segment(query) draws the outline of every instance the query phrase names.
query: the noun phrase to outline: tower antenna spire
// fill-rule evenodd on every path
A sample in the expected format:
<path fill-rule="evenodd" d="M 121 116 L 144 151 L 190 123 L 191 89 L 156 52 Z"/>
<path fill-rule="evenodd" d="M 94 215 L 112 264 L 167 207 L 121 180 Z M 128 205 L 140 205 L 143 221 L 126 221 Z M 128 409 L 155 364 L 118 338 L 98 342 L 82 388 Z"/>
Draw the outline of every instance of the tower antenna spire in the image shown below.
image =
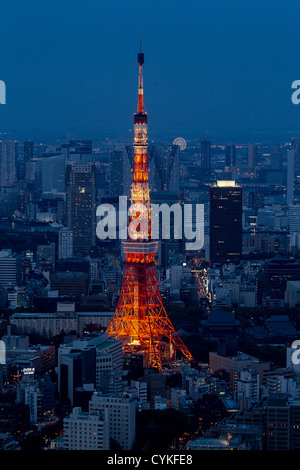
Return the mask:
<path fill-rule="evenodd" d="M 139 74 L 138 98 L 138 102 L 137 111 L 138 114 L 144 114 L 144 110 L 143 91 L 143 71 L 144 55 L 142 51 L 142 40 L 140 35 L 140 51 L 138 54 Z"/>

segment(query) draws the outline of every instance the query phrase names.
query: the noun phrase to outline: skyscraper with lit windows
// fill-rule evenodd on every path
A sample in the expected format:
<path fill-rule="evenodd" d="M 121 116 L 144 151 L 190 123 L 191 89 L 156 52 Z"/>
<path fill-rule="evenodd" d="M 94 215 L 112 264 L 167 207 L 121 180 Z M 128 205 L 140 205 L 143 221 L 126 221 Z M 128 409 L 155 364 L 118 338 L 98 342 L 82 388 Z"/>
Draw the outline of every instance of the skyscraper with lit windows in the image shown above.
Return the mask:
<path fill-rule="evenodd" d="M 210 193 L 210 263 L 215 264 L 234 263 L 239 264 L 242 252 L 242 188 L 236 185 L 234 181 L 218 181 L 216 185 L 211 186 Z"/>
<path fill-rule="evenodd" d="M 94 164 L 90 163 L 80 164 L 67 165 L 66 173 L 67 189 L 67 225 L 69 229 L 73 231 L 73 252 L 85 255 L 89 254 L 92 247 L 96 245 L 96 169 Z"/>

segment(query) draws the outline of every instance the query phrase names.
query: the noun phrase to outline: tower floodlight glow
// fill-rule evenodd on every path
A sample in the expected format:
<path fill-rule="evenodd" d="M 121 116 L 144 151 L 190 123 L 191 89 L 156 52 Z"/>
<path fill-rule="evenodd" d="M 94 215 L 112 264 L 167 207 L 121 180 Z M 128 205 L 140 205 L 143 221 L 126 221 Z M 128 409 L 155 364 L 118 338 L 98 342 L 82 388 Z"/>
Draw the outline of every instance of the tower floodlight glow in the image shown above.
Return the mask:
<path fill-rule="evenodd" d="M 192 356 L 177 333 L 168 317 L 162 302 L 158 284 L 155 263 L 155 254 L 158 248 L 158 242 L 151 239 L 151 219 L 147 151 L 147 114 L 144 110 L 143 79 L 143 72 L 144 56 L 140 42 L 140 51 L 138 55 L 139 74 L 138 83 L 138 100 L 137 111 L 134 115 L 134 152 L 133 181 L 131 187 L 131 204 L 143 204 L 147 209 L 143 215 L 145 223 L 138 224 L 141 231 L 138 240 L 129 239 L 123 243 L 123 248 L 126 258 L 122 287 L 117 307 L 113 317 L 107 329 L 108 335 L 123 340 L 124 351 L 134 352 L 139 351 L 144 354 L 144 366 L 162 370 L 162 362 L 174 359 L 176 350 L 181 351 L 188 360 L 193 360 Z M 134 221 L 138 216 L 140 221 L 141 214 L 130 215 L 130 222 Z"/>

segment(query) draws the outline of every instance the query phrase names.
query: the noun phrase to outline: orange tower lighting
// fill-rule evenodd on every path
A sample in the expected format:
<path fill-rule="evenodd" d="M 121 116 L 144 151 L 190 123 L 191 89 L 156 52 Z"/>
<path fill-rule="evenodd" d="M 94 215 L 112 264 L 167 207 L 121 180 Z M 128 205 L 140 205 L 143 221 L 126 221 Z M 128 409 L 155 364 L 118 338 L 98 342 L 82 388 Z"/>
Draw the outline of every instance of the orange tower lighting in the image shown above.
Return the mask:
<path fill-rule="evenodd" d="M 123 340 L 124 350 L 132 352 L 141 351 L 144 355 L 144 366 L 161 370 L 163 361 L 173 360 L 176 349 L 182 352 L 188 360 L 193 360 L 192 356 L 175 330 L 165 311 L 160 294 L 155 265 L 155 254 L 158 248 L 158 242 L 151 239 L 151 217 L 147 153 L 147 114 L 144 110 L 143 87 L 143 71 L 144 55 L 140 47 L 138 55 L 139 72 L 137 113 L 134 114 L 134 151 L 133 182 L 131 186 L 131 204 L 142 204 L 147 210 L 145 215 L 146 224 L 137 224 L 137 229 L 139 236 L 137 240 L 129 239 L 123 242 L 123 247 L 126 258 L 122 286 L 117 308 L 107 329 L 108 335 Z M 131 215 L 129 220 L 132 222 L 141 215 L 138 211 L 135 216 Z"/>

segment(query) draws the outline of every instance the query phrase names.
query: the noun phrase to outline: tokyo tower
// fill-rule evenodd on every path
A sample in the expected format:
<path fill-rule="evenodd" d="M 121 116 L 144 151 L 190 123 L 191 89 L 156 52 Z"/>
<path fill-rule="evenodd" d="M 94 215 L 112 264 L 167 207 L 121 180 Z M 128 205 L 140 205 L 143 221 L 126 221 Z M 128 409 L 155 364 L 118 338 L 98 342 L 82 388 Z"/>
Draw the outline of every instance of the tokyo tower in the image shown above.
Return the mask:
<path fill-rule="evenodd" d="M 113 317 L 107 329 L 108 335 L 123 340 L 123 347 L 124 351 L 134 352 L 139 351 L 144 354 L 144 367 L 161 370 L 163 362 L 174 358 L 176 349 L 182 352 L 188 360 L 193 360 L 192 356 L 175 330 L 165 311 L 160 294 L 155 267 L 155 254 L 158 248 L 158 241 L 154 241 L 151 236 L 151 221 L 147 153 L 147 114 L 144 110 L 143 87 L 143 71 L 144 55 L 140 47 L 138 55 L 139 72 L 138 87 L 138 100 L 137 111 L 134 115 L 134 150 L 133 181 L 131 187 L 131 203 L 135 205 L 143 205 L 144 211 L 138 212 L 134 215 L 130 215 L 130 220 L 133 224 L 136 218 L 136 229 L 139 233 L 138 239 L 130 238 L 123 242 L 123 247 L 126 258 L 122 287 L 117 307 Z M 145 223 L 138 223 L 142 217 Z"/>

